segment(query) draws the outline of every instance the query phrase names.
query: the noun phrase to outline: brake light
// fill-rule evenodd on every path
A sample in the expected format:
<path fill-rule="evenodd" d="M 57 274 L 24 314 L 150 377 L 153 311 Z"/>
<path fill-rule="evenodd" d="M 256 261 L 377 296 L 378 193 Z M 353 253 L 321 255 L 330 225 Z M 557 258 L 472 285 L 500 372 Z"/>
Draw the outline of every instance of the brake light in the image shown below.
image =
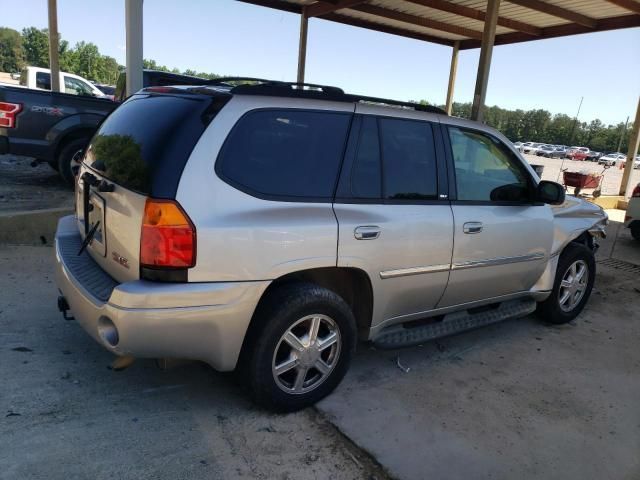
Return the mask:
<path fill-rule="evenodd" d="M 632 193 L 632 197 L 640 197 L 640 184 L 638 184 L 634 189 Z"/>
<path fill-rule="evenodd" d="M 161 268 L 188 268 L 195 266 L 196 252 L 196 232 L 193 224 L 177 202 L 170 200 L 147 199 L 142 224 L 140 247 L 140 263 L 142 267 Z"/>
<path fill-rule="evenodd" d="M 22 104 L 18 104 L 5 102 L 0 102 L 0 127 L 10 128 L 14 128 L 16 123 L 16 117 L 18 113 L 22 110 Z"/>

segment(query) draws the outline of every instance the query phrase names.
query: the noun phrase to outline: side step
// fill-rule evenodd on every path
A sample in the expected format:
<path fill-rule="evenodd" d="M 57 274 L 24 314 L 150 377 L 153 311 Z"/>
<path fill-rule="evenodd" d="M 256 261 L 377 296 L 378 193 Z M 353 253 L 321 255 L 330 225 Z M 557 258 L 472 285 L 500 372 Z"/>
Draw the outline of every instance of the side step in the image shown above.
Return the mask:
<path fill-rule="evenodd" d="M 409 322 L 405 324 L 394 325 L 382 330 L 378 337 L 373 340 L 373 344 L 379 348 L 390 349 L 416 345 L 445 336 L 499 322 L 503 320 L 525 316 L 536 310 L 536 302 L 532 299 L 519 299 L 503 302 L 495 306 L 473 308 L 468 310 L 456 312 L 446 315 L 440 319 L 428 324 L 416 326 L 411 326 L 419 322 Z"/>

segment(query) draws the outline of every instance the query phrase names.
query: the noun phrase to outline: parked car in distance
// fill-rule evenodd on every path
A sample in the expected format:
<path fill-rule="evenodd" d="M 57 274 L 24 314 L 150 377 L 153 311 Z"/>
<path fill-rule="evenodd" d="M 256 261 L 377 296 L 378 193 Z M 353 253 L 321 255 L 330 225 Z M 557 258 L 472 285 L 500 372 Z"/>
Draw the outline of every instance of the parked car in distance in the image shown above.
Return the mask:
<path fill-rule="evenodd" d="M 200 359 L 220 371 L 237 370 L 255 402 L 280 412 L 301 409 L 328 395 L 344 377 L 359 339 L 387 349 L 419 344 L 431 339 L 537 311 L 544 321 L 559 324 L 575 319 L 587 302 L 594 282 L 596 237 L 604 232 L 607 216 L 599 206 L 565 194 L 561 184 L 540 180 L 503 135 L 482 123 L 451 117 L 435 107 L 347 94 L 337 87 L 300 88 L 298 84 L 267 80 L 231 87 L 222 80 L 206 86 L 148 87 L 129 99 L 108 116 L 88 146 L 79 173 L 75 198 L 77 215 L 61 218 L 56 235 L 56 280 L 61 293 L 57 306 L 64 312 L 70 310 L 77 321 L 100 345 L 117 355 Z"/>
<path fill-rule="evenodd" d="M 540 147 L 544 144 L 541 143 L 531 143 L 530 145 L 526 146 L 523 147 L 522 152 L 528 154 L 533 154 L 532 155 L 536 153 L 539 147 Z"/>
<path fill-rule="evenodd" d="M 635 160 L 634 161 L 634 169 L 640 169 L 640 156 L 636 156 Z"/>
<path fill-rule="evenodd" d="M 564 149 L 548 145 L 543 145 L 537 149 L 536 154 L 537 156 L 541 156 L 551 158 L 559 158 L 563 157 L 565 153 Z"/>
<path fill-rule="evenodd" d="M 601 152 L 590 150 L 586 156 L 585 160 L 595 162 L 597 162 L 600 157 L 605 155 Z"/>
<path fill-rule="evenodd" d="M 204 85 L 211 82 L 210 80 L 198 77 L 167 72 L 145 69 L 143 72 L 143 87 L 164 86 L 168 86 L 189 85 L 193 86 L 198 85 Z M 114 93 L 114 101 L 121 102 L 127 98 L 126 93 L 126 72 L 121 72 L 118 77 Z"/>
<path fill-rule="evenodd" d="M 66 72 L 60 72 L 60 85 L 64 93 L 75 95 L 102 98 L 106 95 L 89 81 L 84 78 L 74 74 Z M 39 90 L 51 91 L 51 75 L 49 69 L 30 66 L 23 69 L 20 76 L 20 86 L 25 88 Z M 3 86 L 9 86 L 7 83 Z M 17 85 L 10 85 L 15 87 Z"/>
<path fill-rule="evenodd" d="M 98 88 L 105 96 L 111 100 L 114 100 L 115 88 L 115 86 L 99 84 L 94 84 L 96 88 Z"/>
<path fill-rule="evenodd" d="M 606 155 L 602 156 L 598 159 L 598 164 L 603 165 L 612 166 L 616 166 L 622 163 L 626 163 L 626 155 L 621 153 L 617 152 L 615 153 L 610 153 Z"/>
<path fill-rule="evenodd" d="M 629 201 L 625 217 L 625 226 L 629 228 L 634 239 L 640 242 L 640 183 L 638 183 L 634 189 L 630 198 Z"/>
<path fill-rule="evenodd" d="M 530 146 L 533 142 L 522 142 L 517 148 L 518 151 L 523 152 L 523 149 L 526 147 Z"/>
<path fill-rule="evenodd" d="M 582 161 L 584 161 L 587 157 L 590 151 L 590 149 L 586 147 L 572 147 L 572 149 L 567 153 L 567 157 L 573 160 Z"/>

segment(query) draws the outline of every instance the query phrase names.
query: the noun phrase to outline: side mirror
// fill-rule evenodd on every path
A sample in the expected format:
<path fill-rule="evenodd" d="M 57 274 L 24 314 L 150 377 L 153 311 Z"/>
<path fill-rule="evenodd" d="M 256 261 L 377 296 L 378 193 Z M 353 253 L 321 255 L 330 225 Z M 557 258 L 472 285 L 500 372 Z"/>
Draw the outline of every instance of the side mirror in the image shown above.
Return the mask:
<path fill-rule="evenodd" d="M 544 180 L 538 183 L 537 190 L 537 200 L 546 204 L 557 205 L 564 203 L 565 199 L 565 190 L 563 186 L 558 183 Z"/>

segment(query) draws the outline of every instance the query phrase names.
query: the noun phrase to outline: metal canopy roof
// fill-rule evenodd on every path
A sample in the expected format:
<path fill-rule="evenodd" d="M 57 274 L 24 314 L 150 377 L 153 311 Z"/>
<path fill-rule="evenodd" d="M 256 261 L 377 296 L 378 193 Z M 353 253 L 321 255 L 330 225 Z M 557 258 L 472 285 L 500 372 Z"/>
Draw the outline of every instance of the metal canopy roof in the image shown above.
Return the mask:
<path fill-rule="evenodd" d="M 239 0 L 244 2 L 341 23 L 435 43 L 451 46 L 458 40 L 460 49 L 480 48 L 487 4 L 486 0 L 261 0 Z M 634 0 L 502 0 L 500 7 L 494 45 L 507 44 L 586 33 L 640 26 L 640 1 Z"/>

